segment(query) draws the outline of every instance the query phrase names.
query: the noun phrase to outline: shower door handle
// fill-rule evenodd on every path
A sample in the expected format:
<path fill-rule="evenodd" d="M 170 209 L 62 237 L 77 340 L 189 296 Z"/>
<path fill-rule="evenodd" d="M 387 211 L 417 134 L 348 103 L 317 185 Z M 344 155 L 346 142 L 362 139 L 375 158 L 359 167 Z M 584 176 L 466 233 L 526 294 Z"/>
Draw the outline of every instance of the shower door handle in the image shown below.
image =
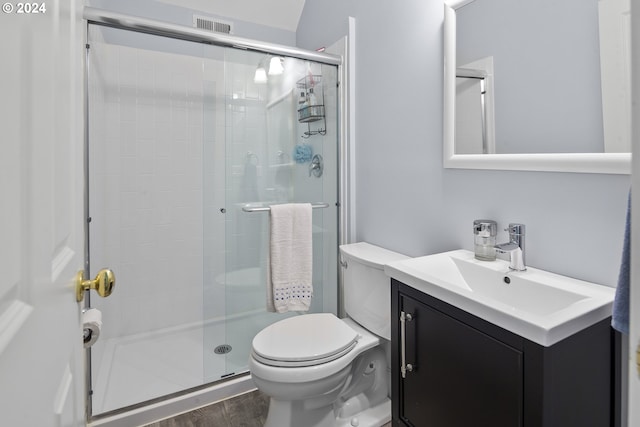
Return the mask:
<path fill-rule="evenodd" d="M 108 297 L 113 291 L 115 284 L 115 276 L 112 270 L 108 269 L 101 269 L 93 280 L 84 280 L 84 272 L 81 270 L 76 274 L 75 283 L 76 301 L 81 302 L 84 298 L 84 292 L 87 290 L 94 289 L 102 297 Z"/>

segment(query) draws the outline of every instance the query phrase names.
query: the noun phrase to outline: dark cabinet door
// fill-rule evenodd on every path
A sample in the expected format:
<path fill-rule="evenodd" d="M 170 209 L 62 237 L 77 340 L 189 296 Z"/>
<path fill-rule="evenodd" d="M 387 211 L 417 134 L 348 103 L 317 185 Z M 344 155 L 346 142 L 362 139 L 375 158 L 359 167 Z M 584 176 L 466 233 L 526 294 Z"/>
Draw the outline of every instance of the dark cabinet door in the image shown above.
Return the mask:
<path fill-rule="evenodd" d="M 523 357 L 522 352 L 491 337 L 431 307 L 405 295 L 400 294 L 398 302 L 400 311 L 411 314 L 411 320 L 405 323 L 406 332 L 405 361 L 413 366 L 404 379 L 400 378 L 400 405 L 399 412 L 400 420 L 409 426 L 422 427 L 515 427 L 523 425 Z"/>

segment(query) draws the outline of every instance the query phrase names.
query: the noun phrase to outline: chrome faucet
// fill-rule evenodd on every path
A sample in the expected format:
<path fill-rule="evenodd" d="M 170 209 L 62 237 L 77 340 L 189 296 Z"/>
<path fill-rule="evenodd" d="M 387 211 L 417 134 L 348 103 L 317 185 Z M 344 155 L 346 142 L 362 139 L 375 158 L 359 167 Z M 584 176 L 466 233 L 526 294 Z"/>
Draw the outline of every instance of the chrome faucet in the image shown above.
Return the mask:
<path fill-rule="evenodd" d="M 509 268 L 516 271 L 522 271 L 526 270 L 525 255 L 525 225 L 517 223 L 510 223 L 507 229 L 504 230 L 509 232 L 509 242 L 495 245 L 496 252 L 507 253 L 510 255 L 510 263 Z"/>

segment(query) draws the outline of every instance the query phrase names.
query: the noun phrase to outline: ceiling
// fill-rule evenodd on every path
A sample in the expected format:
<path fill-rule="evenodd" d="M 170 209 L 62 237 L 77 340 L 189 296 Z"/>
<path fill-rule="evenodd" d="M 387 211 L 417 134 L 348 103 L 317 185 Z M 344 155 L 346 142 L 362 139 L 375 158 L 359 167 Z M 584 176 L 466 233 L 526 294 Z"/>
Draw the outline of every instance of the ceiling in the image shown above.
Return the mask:
<path fill-rule="evenodd" d="M 294 32 L 297 30 L 298 23 L 304 6 L 305 0 L 157 0 L 164 3 L 168 3 L 200 11 L 214 15 L 278 28 Z"/>

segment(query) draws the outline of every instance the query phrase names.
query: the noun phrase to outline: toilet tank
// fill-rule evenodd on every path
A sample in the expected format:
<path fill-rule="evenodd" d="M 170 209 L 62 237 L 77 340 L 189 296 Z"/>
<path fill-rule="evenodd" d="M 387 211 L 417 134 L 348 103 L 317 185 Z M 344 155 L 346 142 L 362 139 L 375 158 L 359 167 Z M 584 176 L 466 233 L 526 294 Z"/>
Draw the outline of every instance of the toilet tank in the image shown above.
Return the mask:
<path fill-rule="evenodd" d="M 390 278 L 384 273 L 384 265 L 391 262 L 409 258 L 410 257 L 364 242 L 340 246 L 340 253 L 343 264 L 343 287 L 345 311 L 348 316 L 371 332 L 390 341 L 391 323 Z"/>

